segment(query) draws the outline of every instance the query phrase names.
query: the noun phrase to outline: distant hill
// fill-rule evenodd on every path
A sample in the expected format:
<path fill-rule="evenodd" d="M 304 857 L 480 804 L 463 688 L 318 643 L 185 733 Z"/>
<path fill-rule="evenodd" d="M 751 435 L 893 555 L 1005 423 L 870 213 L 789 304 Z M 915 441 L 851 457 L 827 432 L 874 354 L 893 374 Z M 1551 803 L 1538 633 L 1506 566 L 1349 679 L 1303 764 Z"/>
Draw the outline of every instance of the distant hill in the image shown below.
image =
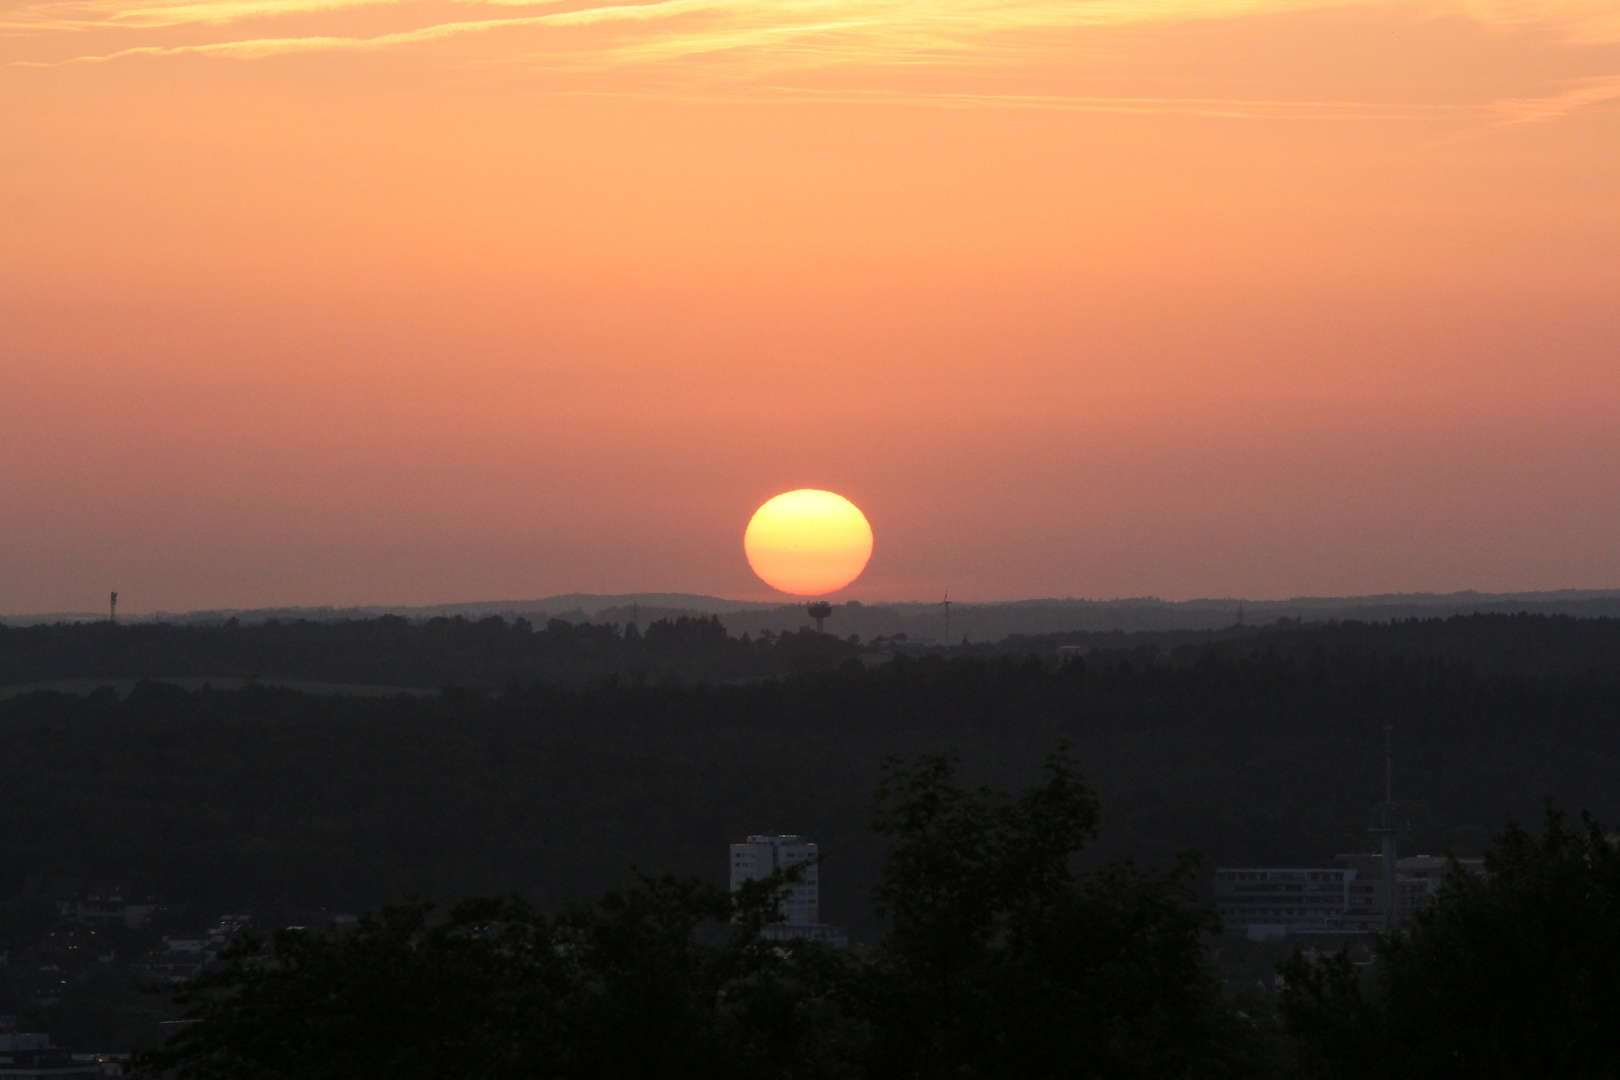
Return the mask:
<path fill-rule="evenodd" d="M 1474 614 L 1562 614 L 1583 617 L 1620 617 L 1620 590 L 1562 590 L 1518 593 L 1415 593 L 1252 601 L 1232 597 L 1171 601 L 1150 597 L 1103 600 L 1062 598 L 951 604 L 950 621 L 951 641 L 996 642 L 1013 635 L 1044 635 L 1066 632 L 1213 630 L 1245 623 L 1262 626 L 1284 618 L 1313 624 L 1337 621 L 1387 622 L 1398 619 Z M 444 617 L 522 617 L 541 625 L 549 620 L 646 625 L 658 619 L 718 615 L 730 634 L 793 631 L 813 624 L 802 603 L 755 602 L 684 593 L 595 594 L 569 593 L 529 600 L 505 600 L 420 606 L 382 605 L 342 608 L 227 609 L 135 617 L 126 621 L 183 623 L 286 621 L 304 620 L 326 622 L 394 615 L 416 620 Z M 849 603 L 836 604 L 825 630 L 842 637 L 859 634 L 863 640 L 904 635 L 909 640 L 942 641 L 946 632 L 944 609 L 939 602 Z M 15 626 L 100 620 L 101 614 L 65 613 L 0 617 L 0 622 Z"/>
<path fill-rule="evenodd" d="M 561 617 L 570 622 L 598 621 L 598 611 L 622 608 L 628 612 L 638 608 L 677 615 L 710 615 L 755 609 L 775 609 L 778 605 L 682 593 L 652 593 L 609 595 L 574 593 L 527 600 L 505 600 L 423 605 L 378 605 L 211 609 L 180 613 L 159 612 L 151 615 L 121 616 L 121 621 L 140 622 L 157 621 L 181 623 L 222 622 L 233 618 L 246 622 L 309 620 L 325 622 L 393 615 L 414 619 L 441 617 L 481 618 L 493 615 L 506 618 L 523 617 L 542 622 L 551 617 Z M 69 622 L 97 621 L 106 618 L 106 612 L 64 612 L 0 616 L 0 624 L 19 626 Z M 650 615 L 644 622 L 663 615 Z"/>

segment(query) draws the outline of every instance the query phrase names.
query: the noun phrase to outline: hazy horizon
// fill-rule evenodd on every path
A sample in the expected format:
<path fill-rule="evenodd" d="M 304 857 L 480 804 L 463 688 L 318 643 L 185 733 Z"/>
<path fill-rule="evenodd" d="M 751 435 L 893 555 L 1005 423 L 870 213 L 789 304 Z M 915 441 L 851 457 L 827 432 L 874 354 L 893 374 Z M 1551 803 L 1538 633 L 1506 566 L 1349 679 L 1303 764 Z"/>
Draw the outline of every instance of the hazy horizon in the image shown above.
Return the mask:
<path fill-rule="evenodd" d="M 1209 611 L 1235 615 L 1242 604 L 1257 618 L 1295 617 L 1298 613 L 1422 609 L 1452 612 L 1501 609 L 1595 611 L 1593 605 L 1620 600 L 1620 589 L 1563 589 L 1504 593 L 1463 590 L 1449 593 L 1421 592 L 1335 596 L 1251 597 L 1044 597 L 951 599 L 952 610 L 1037 608 L 1096 609 L 1143 607 Z M 566 616 L 578 612 L 591 619 L 609 613 L 617 618 L 642 607 L 647 620 L 666 617 L 673 613 L 730 615 L 787 611 L 802 612 L 806 598 L 785 597 L 764 601 L 699 594 L 642 592 L 613 594 L 569 593 L 539 597 L 418 604 L 280 605 L 249 608 L 202 608 L 183 611 L 130 608 L 120 594 L 119 619 L 142 620 L 157 618 L 204 619 L 211 617 L 350 616 L 371 617 L 386 613 L 428 618 L 437 615 L 531 615 Z M 942 599 L 879 599 L 835 601 L 835 608 L 850 604 L 872 610 L 893 609 L 914 615 L 942 609 Z M 87 620 L 108 618 L 107 610 L 80 609 L 49 612 L 0 612 L 0 622 L 27 623 L 56 619 Z"/>

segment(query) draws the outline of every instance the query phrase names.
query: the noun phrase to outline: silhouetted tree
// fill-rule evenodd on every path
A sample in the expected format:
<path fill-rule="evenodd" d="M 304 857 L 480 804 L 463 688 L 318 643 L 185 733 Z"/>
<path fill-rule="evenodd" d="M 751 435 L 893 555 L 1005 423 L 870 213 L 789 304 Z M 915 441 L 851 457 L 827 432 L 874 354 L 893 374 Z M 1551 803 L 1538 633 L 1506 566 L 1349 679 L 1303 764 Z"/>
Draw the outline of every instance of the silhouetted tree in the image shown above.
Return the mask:
<path fill-rule="evenodd" d="M 872 1035 L 866 1072 L 875 1078 L 974 1078 L 1261 1076 L 1273 1068 L 1268 1042 L 1229 1007 L 1207 957 L 1204 938 L 1218 930 L 1218 918 L 1192 895 L 1192 858 L 1161 874 L 1118 863 L 1088 877 L 1076 873 L 1074 858 L 1095 830 L 1099 806 L 1064 749 L 1047 759 L 1044 782 L 1018 795 L 960 785 L 955 753 L 926 756 L 909 765 L 890 759 L 878 795 L 878 831 L 892 841 L 876 897 L 890 924 L 863 983 L 863 1005 Z"/>
<path fill-rule="evenodd" d="M 136 1055 L 135 1075 L 185 1080 L 348 1080 L 353 1077 L 638 1080 L 652 1076 L 701 1080 L 805 1080 L 835 1076 L 836 1014 L 827 1007 L 825 987 L 835 984 L 840 960 L 815 944 L 767 942 L 758 930 L 777 915 L 775 889 L 785 877 L 756 883 L 734 895 L 694 881 L 665 876 L 547 916 L 517 898 L 463 901 L 437 922 L 420 902 L 388 909 L 349 930 L 318 934 L 292 929 L 243 938 L 176 998 L 189 1007 L 189 1022 L 161 1050 Z"/>
<path fill-rule="evenodd" d="M 1282 1011 L 1308 1069 L 1321 1076 L 1366 1077 L 1422 1076 L 1479 1080 L 1537 1077 L 1606 1078 L 1620 1077 L 1620 850 L 1590 816 L 1575 825 L 1549 803 L 1539 836 L 1511 824 L 1487 848 L 1483 876 L 1454 865 L 1438 896 L 1415 916 L 1410 933 L 1376 940 L 1371 975 L 1362 977 L 1344 953 L 1320 960 L 1297 953 L 1282 969 L 1287 984 Z"/>

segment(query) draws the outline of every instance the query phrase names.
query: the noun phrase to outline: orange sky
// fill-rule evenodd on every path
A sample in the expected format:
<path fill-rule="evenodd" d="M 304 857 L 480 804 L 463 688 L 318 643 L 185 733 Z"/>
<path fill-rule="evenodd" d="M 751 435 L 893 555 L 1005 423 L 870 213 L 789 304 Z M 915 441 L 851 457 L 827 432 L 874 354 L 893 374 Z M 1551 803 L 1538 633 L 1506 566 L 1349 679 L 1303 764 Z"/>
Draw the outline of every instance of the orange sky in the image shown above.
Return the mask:
<path fill-rule="evenodd" d="M 319 0 L 0 0 L 0 612 L 95 609 L 115 587 L 129 611 L 282 604 L 422 603 L 596 591 L 686 590 L 764 599 L 742 553 L 742 528 L 765 498 L 801 486 L 843 492 L 871 518 L 876 551 L 848 597 L 1198 596 L 1620 586 L 1620 8 L 1613 0 L 1346 0 L 672 0 L 640 4 Z"/>

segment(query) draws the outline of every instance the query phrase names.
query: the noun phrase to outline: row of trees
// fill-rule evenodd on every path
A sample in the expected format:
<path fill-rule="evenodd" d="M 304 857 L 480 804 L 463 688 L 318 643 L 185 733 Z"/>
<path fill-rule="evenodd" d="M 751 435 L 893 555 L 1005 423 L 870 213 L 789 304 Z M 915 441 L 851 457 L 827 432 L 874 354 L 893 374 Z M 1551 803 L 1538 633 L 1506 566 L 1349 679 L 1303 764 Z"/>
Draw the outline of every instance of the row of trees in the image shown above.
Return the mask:
<path fill-rule="evenodd" d="M 322 622 L 304 620 L 214 624 L 92 623 L 0 628 L 0 686 L 69 680 L 233 677 L 437 689 L 450 685 L 494 690 L 538 679 L 577 687 L 608 676 L 722 680 L 773 675 L 835 666 L 861 651 L 853 643 L 815 632 L 730 636 L 716 616 L 660 619 L 647 626 L 577 623 L 554 619 L 539 627 L 522 618 L 436 618 L 420 622 L 387 616 Z M 1380 623 L 1303 624 L 1283 620 L 1269 627 L 1219 631 L 1089 632 L 1010 637 L 998 645 L 956 646 L 956 655 L 1052 655 L 1059 646 L 1080 646 L 1099 660 L 1186 668 L 1260 658 L 1301 670 L 1344 669 L 1353 657 L 1367 670 L 1392 662 L 1491 677 L 1613 681 L 1620 673 L 1620 620 L 1537 615 L 1483 615 Z"/>
<path fill-rule="evenodd" d="M 0 686 L 65 680 L 240 677 L 434 689 L 449 685 L 498 689 L 511 683 L 541 680 L 575 686 L 613 675 L 644 678 L 723 679 L 762 676 L 829 666 L 855 653 L 850 643 L 811 631 L 732 638 L 715 616 L 659 619 L 644 627 L 550 621 L 539 627 L 526 620 L 439 618 L 415 622 L 395 615 L 367 619 L 208 624 L 94 623 L 0 627 Z"/>
<path fill-rule="evenodd" d="M 138 1075 L 193 1080 L 356 1076 L 742 1080 L 859 1077 L 928 1080 L 1082 1078 L 1453 1077 L 1613 1077 L 1620 1074 L 1620 856 L 1592 821 L 1575 827 L 1551 809 L 1541 836 L 1510 827 L 1488 852 L 1486 877 L 1456 874 L 1406 937 L 1376 941 L 1372 965 L 1359 969 L 1346 954 L 1291 959 L 1279 1007 L 1225 997 L 1207 952 L 1219 920 L 1193 893 L 1190 857 L 1161 872 L 1122 862 L 1081 873 L 1074 858 L 1095 833 L 1099 803 L 1062 750 L 1047 760 L 1042 781 L 1016 795 L 963 785 L 952 753 L 885 764 L 874 825 L 889 847 L 875 896 L 886 929 L 872 950 L 841 954 L 810 942 L 764 940 L 780 876 L 731 894 L 694 880 L 643 877 L 633 887 L 547 913 L 517 898 L 466 900 L 440 917 L 425 903 L 389 908 L 350 931 L 319 935 L 291 929 L 240 940 L 219 967 L 180 994 L 192 1020 L 162 1048 L 136 1057 Z"/>

